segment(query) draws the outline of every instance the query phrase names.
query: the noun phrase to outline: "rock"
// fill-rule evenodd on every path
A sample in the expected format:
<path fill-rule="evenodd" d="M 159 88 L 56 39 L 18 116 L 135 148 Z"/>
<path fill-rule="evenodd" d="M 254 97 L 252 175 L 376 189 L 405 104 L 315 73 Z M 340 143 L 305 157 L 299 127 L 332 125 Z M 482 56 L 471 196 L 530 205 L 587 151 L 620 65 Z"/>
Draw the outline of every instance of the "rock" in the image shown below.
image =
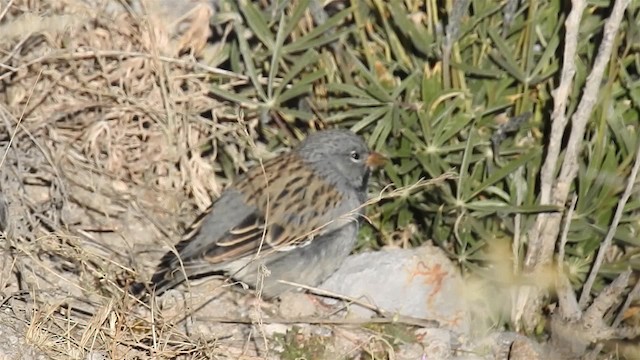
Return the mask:
<path fill-rule="evenodd" d="M 297 292 L 289 292 L 280 296 L 279 312 L 285 319 L 298 319 L 312 316 L 316 311 L 316 307 L 309 295 Z"/>
<path fill-rule="evenodd" d="M 420 344 L 412 343 L 408 343 L 406 344 L 401 344 L 395 353 L 396 358 L 399 360 L 419 360 L 426 357 L 425 352 L 423 348 Z"/>
<path fill-rule="evenodd" d="M 462 333 L 467 333 L 469 329 L 469 321 L 461 292 L 463 283 L 458 270 L 440 249 L 432 246 L 425 246 L 412 249 L 394 249 L 358 254 L 348 257 L 339 270 L 320 286 L 319 288 L 373 305 L 389 313 L 423 319 L 438 321 L 441 326 Z M 371 317 L 375 312 L 357 304 L 349 304 L 349 314 L 361 317 Z"/>

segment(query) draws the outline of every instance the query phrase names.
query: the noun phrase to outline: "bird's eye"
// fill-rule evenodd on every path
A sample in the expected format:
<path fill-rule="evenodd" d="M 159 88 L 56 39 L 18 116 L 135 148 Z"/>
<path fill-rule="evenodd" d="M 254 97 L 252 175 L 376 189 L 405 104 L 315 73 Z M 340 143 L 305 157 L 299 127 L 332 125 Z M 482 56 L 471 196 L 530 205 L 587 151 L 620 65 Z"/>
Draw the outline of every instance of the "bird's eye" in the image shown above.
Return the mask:
<path fill-rule="evenodd" d="M 350 157 L 355 161 L 359 161 L 361 157 L 360 153 L 357 152 L 357 151 L 353 151 L 350 153 Z"/>

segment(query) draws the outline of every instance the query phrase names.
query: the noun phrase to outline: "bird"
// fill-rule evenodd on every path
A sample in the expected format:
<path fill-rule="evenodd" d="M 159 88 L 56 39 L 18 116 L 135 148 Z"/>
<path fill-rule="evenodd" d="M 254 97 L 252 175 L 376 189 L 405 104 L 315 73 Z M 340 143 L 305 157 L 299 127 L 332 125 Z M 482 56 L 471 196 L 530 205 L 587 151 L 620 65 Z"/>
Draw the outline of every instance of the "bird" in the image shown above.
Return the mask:
<path fill-rule="evenodd" d="M 220 196 L 192 226 L 175 248 L 164 255 L 149 283 L 137 283 L 132 292 L 140 293 L 147 289 L 159 295 L 189 279 L 218 274 L 224 275 L 260 291 L 262 298 L 273 298 L 295 288 L 281 280 L 314 287 L 318 285 L 336 270 L 355 247 L 360 220 L 367 197 L 368 182 L 371 172 L 385 163 L 387 158 L 377 152 L 371 151 L 361 137 L 346 129 L 319 130 L 309 135 L 296 147 L 248 170 L 222 192 Z M 264 276 L 263 266 L 268 270 L 269 276 Z"/>

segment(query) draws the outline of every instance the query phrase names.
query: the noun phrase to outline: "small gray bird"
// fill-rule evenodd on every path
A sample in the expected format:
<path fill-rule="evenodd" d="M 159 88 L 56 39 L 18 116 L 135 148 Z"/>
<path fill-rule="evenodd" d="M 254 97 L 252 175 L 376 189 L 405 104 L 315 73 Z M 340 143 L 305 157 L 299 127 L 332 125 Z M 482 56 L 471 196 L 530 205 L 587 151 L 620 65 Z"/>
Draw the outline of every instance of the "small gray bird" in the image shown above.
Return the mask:
<path fill-rule="evenodd" d="M 165 255 L 151 281 L 157 295 L 189 278 L 221 273 L 254 287 L 258 285 L 259 269 L 263 264 L 270 272 L 262 284 L 262 296 L 270 298 L 294 288 L 278 281 L 283 280 L 315 287 L 337 269 L 354 247 L 358 229 L 358 219 L 362 213 L 362 205 L 366 201 L 368 178 L 372 169 L 383 164 L 386 159 L 378 153 L 371 151 L 360 137 L 347 130 L 326 130 L 309 135 L 297 148 L 251 169 L 239 178 L 233 186 L 227 188 L 176 247 L 177 253 L 171 251 Z M 139 292 L 145 287 L 138 285 L 132 292 Z"/>

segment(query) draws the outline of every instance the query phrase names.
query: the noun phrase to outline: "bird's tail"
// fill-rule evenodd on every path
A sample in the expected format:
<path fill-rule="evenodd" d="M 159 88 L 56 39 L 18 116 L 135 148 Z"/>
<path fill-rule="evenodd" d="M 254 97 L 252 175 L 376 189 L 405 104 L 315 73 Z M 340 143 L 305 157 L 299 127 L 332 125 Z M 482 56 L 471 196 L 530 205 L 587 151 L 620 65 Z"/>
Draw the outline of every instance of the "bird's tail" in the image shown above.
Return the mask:
<path fill-rule="evenodd" d="M 166 291 L 178 285 L 187 279 L 190 275 L 187 268 L 183 267 L 179 260 L 173 252 L 168 252 L 162 259 L 156 271 L 149 282 L 137 282 L 130 286 L 130 293 L 139 298 L 140 298 L 146 294 L 151 294 L 160 295 Z"/>
<path fill-rule="evenodd" d="M 202 238 L 200 234 L 200 225 L 211 210 L 211 206 L 206 212 L 199 216 L 180 242 L 176 245 L 174 251 L 167 252 L 161 259 L 156 271 L 152 277 L 149 283 L 137 283 L 130 287 L 131 293 L 138 297 L 143 296 L 145 293 L 159 295 L 172 288 L 178 285 L 187 279 L 210 268 L 209 264 L 199 261 L 198 254 L 203 253 L 206 249 L 208 243 L 206 238 Z"/>

